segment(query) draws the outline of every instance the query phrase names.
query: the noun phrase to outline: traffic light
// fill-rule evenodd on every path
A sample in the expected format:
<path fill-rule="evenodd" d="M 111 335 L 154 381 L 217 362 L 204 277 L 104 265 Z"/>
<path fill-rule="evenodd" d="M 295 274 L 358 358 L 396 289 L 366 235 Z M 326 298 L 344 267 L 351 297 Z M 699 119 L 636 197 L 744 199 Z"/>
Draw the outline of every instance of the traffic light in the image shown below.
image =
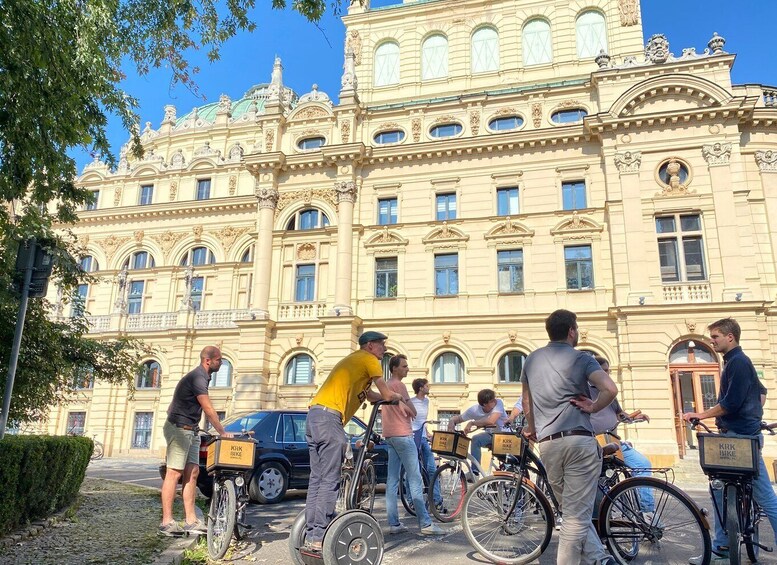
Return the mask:
<path fill-rule="evenodd" d="M 48 281 L 52 273 L 53 263 L 53 256 L 37 241 L 30 239 L 20 242 L 16 260 L 16 276 L 15 287 L 17 291 L 21 293 L 25 270 L 29 263 L 31 254 L 34 254 L 32 273 L 28 297 L 32 298 L 43 297 L 47 294 Z"/>

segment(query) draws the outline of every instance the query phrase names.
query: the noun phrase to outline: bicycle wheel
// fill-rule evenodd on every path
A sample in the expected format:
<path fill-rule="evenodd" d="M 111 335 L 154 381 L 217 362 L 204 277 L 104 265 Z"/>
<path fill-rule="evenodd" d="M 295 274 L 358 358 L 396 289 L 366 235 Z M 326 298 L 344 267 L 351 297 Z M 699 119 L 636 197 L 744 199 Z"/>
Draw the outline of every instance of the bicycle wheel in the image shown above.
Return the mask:
<path fill-rule="evenodd" d="M 339 491 L 335 509 L 335 513 L 338 515 L 354 507 L 348 500 L 348 496 L 353 478 L 353 471 L 350 469 L 341 470 L 341 477 Z"/>
<path fill-rule="evenodd" d="M 373 462 L 369 459 L 364 461 L 364 466 L 360 474 L 360 480 L 357 491 L 357 503 L 355 507 L 359 509 L 364 510 L 371 513 L 374 505 L 376 486 L 376 471 Z"/>
<path fill-rule="evenodd" d="M 237 506 L 234 533 L 235 538 L 239 541 L 245 538 L 249 528 L 241 524 L 245 524 L 245 508 L 248 502 L 248 498 L 245 492 L 245 486 L 236 488 L 236 498 Z"/>
<path fill-rule="evenodd" d="M 207 529 L 207 547 L 210 558 L 215 560 L 220 559 L 225 555 L 229 546 L 234 532 L 236 515 L 236 495 L 233 480 L 227 479 L 222 481 L 216 482 L 208 516 Z"/>
<path fill-rule="evenodd" d="M 704 557 L 702 564 L 709 565 L 711 557 L 711 540 L 701 512 L 694 503 L 685 493 L 675 486 L 653 477 L 638 477 L 623 480 L 605 495 L 600 507 L 598 519 L 600 536 L 605 540 L 612 556 L 621 564 L 688 563 L 689 559 L 700 555 Z M 651 494 L 654 502 L 652 508 L 647 508 L 639 501 L 649 499 Z"/>
<path fill-rule="evenodd" d="M 405 510 L 412 516 L 416 515 L 411 494 L 410 494 L 405 471 L 404 466 L 402 466 L 400 471 L 399 488 L 399 497 Z"/>
<path fill-rule="evenodd" d="M 102 460 L 104 453 L 103 445 L 98 441 L 94 441 L 94 445 L 93 452 L 90 458 L 92 460 Z"/>
<path fill-rule="evenodd" d="M 451 522 L 459 516 L 462 510 L 467 492 L 467 484 L 465 475 L 458 464 L 446 463 L 438 468 L 431 481 L 427 492 L 434 493 L 436 485 L 439 483 L 439 489 L 442 500 L 442 504 L 431 504 L 430 509 L 437 520 L 444 522 Z"/>
<path fill-rule="evenodd" d="M 729 552 L 729 560 L 732 565 L 739 565 L 741 561 L 741 549 L 739 523 L 739 515 L 738 492 L 736 485 L 730 484 L 726 486 L 725 494 L 726 514 L 726 531 L 728 536 Z"/>
<path fill-rule="evenodd" d="M 538 558 L 547 547 L 551 539 L 553 519 L 550 505 L 544 495 L 532 485 L 515 476 L 501 475 L 484 478 L 478 482 L 465 498 L 462 516 L 462 525 L 470 544 L 482 555 L 494 563 L 516 565 L 528 563 Z"/>
<path fill-rule="evenodd" d="M 756 563 L 758 559 L 760 548 L 758 544 L 760 540 L 759 535 L 759 525 L 762 515 L 762 510 L 755 500 L 751 498 L 750 518 L 749 522 L 750 526 L 749 531 L 749 539 L 745 539 L 745 545 L 748 558 L 752 563 Z"/>

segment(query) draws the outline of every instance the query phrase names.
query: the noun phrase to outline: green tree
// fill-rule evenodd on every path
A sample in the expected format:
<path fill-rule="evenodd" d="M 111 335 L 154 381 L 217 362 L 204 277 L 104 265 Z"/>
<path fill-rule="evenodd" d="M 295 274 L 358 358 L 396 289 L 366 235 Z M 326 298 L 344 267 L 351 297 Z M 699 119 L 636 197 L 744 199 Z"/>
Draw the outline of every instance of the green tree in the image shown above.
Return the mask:
<path fill-rule="evenodd" d="M 69 152 L 84 149 L 100 156 L 111 165 L 116 164 L 105 132 L 109 115 L 117 115 L 132 136 L 131 150 L 138 156 L 142 151 L 138 136 L 135 98 L 121 88 L 123 68 L 132 67 L 141 75 L 153 68 L 169 68 L 172 82 L 196 90 L 196 68 L 190 67 L 185 53 L 204 49 L 210 61 L 218 60 L 220 47 L 238 32 L 254 30 L 256 24 L 249 17 L 256 0 L 1 0 L 0 5 L 0 339 L 0 386 L 4 387 L 18 300 L 12 284 L 17 242 L 33 235 L 53 242 L 52 249 L 58 259 L 55 276 L 66 295 L 87 275 L 78 271 L 73 238 L 54 227 L 77 222 L 76 210 L 88 201 L 90 193 L 75 184 L 76 164 Z M 131 383 L 143 346 L 133 340 L 101 341 L 87 339 L 88 328 L 83 317 L 57 321 L 46 315 L 51 307 L 44 299 L 32 299 L 28 311 L 9 421 L 21 422 L 38 419 L 52 405 L 65 399 L 77 372 L 91 366 L 96 379 Z M 327 0 L 293 0 L 291 7 L 314 23 L 319 20 L 327 8 Z M 286 0 L 272 0 L 272 8 L 285 9 Z M 339 11 L 340 0 L 333 0 L 328 7 Z"/>

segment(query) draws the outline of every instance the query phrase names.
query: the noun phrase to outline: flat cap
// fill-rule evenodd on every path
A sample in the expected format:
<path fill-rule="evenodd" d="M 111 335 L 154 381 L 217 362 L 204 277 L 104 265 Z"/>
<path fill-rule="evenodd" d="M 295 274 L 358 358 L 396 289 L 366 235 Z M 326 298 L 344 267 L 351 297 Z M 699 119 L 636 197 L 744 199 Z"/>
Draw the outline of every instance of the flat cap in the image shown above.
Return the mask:
<path fill-rule="evenodd" d="M 374 331 L 366 331 L 359 337 L 358 342 L 360 346 L 372 341 L 381 341 L 387 339 L 388 336 L 378 332 Z"/>

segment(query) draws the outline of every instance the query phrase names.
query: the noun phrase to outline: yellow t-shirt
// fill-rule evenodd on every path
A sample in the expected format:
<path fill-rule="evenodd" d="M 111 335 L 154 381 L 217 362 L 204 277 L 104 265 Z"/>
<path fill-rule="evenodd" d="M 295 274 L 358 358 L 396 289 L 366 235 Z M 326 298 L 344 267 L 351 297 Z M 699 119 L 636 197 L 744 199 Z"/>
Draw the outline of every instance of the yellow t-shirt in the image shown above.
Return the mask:
<path fill-rule="evenodd" d="M 366 397 L 366 392 L 374 378 L 382 377 L 383 371 L 379 360 L 372 354 L 360 349 L 343 358 L 332 370 L 312 401 L 311 405 L 318 404 L 339 411 L 343 416 L 343 425 L 350 420 Z"/>

